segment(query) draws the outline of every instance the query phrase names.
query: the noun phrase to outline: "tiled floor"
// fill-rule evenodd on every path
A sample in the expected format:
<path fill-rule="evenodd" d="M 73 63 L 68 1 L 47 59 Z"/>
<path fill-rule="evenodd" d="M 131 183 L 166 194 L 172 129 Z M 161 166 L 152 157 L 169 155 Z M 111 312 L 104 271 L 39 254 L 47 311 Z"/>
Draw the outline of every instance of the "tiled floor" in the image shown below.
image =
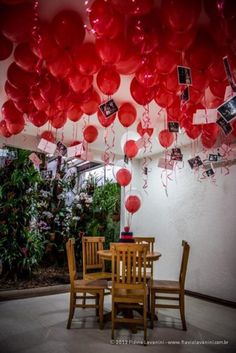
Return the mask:
<path fill-rule="evenodd" d="M 146 347 L 139 343 L 143 336 L 143 330 L 134 335 L 127 329 L 116 330 L 117 343 L 112 345 L 110 339 L 111 329 L 111 323 L 106 323 L 104 330 L 100 331 L 94 313 L 94 309 L 77 309 L 76 318 L 73 322 L 71 330 L 66 330 L 69 294 L 64 294 L 20 300 L 9 301 L 0 303 L 0 353 L 73 353 L 77 352 L 94 353 L 133 352 L 137 353 L 145 351 L 158 353 L 169 352 L 201 352 L 205 353 L 220 352 L 236 352 L 236 310 L 231 308 L 188 297 L 186 297 L 186 313 L 188 328 L 187 332 L 181 331 L 181 325 L 178 310 L 160 310 L 159 319 L 154 329 L 148 329 L 148 339 L 150 344 Z M 106 298 L 105 309 L 110 310 L 110 300 Z M 229 343 L 223 344 L 224 341 Z"/>

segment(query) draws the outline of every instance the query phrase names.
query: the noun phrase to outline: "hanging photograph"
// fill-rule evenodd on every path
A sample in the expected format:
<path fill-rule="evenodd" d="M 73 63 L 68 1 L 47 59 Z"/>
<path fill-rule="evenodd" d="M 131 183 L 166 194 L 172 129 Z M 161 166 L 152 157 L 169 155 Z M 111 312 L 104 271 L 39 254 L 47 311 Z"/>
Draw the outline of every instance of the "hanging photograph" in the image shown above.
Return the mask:
<path fill-rule="evenodd" d="M 170 132 L 174 132 L 178 133 L 179 131 L 179 123 L 174 121 L 170 121 L 169 123 L 168 121 L 168 129 Z"/>
<path fill-rule="evenodd" d="M 183 159 L 183 154 L 182 156 L 181 149 L 179 148 L 172 148 L 171 153 L 171 160 L 180 161 L 184 160 Z"/>
<path fill-rule="evenodd" d="M 182 103 L 185 103 L 189 101 L 190 97 L 189 87 L 186 87 L 181 93 L 180 98 Z"/>
<path fill-rule="evenodd" d="M 217 154 L 209 154 L 208 160 L 212 162 L 217 162 L 219 157 Z"/>
<path fill-rule="evenodd" d="M 192 84 L 191 69 L 189 67 L 181 66 L 177 66 L 178 80 L 179 85 L 190 85 Z"/>
<path fill-rule="evenodd" d="M 197 168 L 202 165 L 203 165 L 203 164 L 200 157 L 198 156 L 195 157 L 190 159 L 189 158 L 188 162 L 191 168 L 193 169 Z"/>
<path fill-rule="evenodd" d="M 99 106 L 100 111 L 102 112 L 105 118 L 107 118 L 111 116 L 117 112 L 118 110 L 118 108 L 116 104 L 113 99 L 112 99 L 108 100 L 108 101 L 104 103 Z"/>
<path fill-rule="evenodd" d="M 217 108 L 217 110 L 222 117 L 223 117 L 226 122 L 230 122 L 231 121 L 235 118 L 236 118 L 236 96 L 234 96 Z"/>
<path fill-rule="evenodd" d="M 205 174 L 208 176 L 206 177 L 210 177 L 214 175 L 215 174 L 215 170 L 214 172 L 213 168 L 211 168 L 207 170 L 206 169 Z"/>
<path fill-rule="evenodd" d="M 232 128 L 231 124 L 230 124 L 226 121 L 225 120 L 222 116 L 221 118 L 216 121 L 216 122 L 221 128 L 224 132 L 225 135 L 227 135 L 231 133 L 232 132 Z"/>
<path fill-rule="evenodd" d="M 60 156 L 66 156 L 67 152 L 67 148 L 60 140 L 57 144 L 56 154 Z"/>

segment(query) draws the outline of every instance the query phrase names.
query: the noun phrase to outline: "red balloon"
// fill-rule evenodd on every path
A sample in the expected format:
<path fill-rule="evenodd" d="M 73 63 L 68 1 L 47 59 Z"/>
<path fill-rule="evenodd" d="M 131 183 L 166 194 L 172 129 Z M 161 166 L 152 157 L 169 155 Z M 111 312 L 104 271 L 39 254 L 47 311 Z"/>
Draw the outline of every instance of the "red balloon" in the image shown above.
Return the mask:
<path fill-rule="evenodd" d="M 174 101 L 172 105 L 166 108 L 167 116 L 168 121 L 177 121 L 181 120 L 181 115 L 182 113 L 180 109 L 180 103 L 179 99 L 178 99 Z"/>
<path fill-rule="evenodd" d="M 180 61 L 180 57 L 179 53 L 171 51 L 168 48 L 162 47 L 155 53 L 154 59 L 156 64 L 156 69 L 162 74 L 169 74 L 176 69 L 177 65 Z"/>
<path fill-rule="evenodd" d="M 128 197 L 125 202 L 125 206 L 128 212 L 130 212 L 132 214 L 138 211 L 141 206 L 141 201 L 139 197 L 135 195 L 132 195 L 128 196 Z"/>
<path fill-rule="evenodd" d="M 163 0 L 161 9 L 162 11 L 162 16 L 167 26 L 171 27 L 175 31 L 182 32 L 187 31 L 193 27 L 197 23 L 201 10 L 201 2 L 197 0 L 194 0 L 190 2 L 187 0 Z"/>
<path fill-rule="evenodd" d="M 219 131 L 219 125 L 215 123 L 211 123 L 207 124 L 203 124 L 202 131 L 202 135 L 211 139 L 216 139 L 218 135 Z"/>
<path fill-rule="evenodd" d="M 236 120 L 232 122 L 232 126 L 233 128 L 232 133 L 236 138 Z"/>
<path fill-rule="evenodd" d="M 152 136 L 154 129 L 152 128 L 143 128 L 141 122 L 139 122 L 139 124 L 137 126 L 137 131 L 142 138 L 146 133 L 150 138 Z"/>
<path fill-rule="evenodd" d="M 123 14 L 134 15 L 144 15 L 150 12 L 154 5 L 154 1 L 152 0 L 125 0 L 127 1 L 119 0 L 112 0 L 112 3 L 118 11 L 119 11 Z"/>
<path fill-rule="evenodd" d="M 127 102 L 128 103 L 123 103 L 120 107 L 118 111 L 118 117 L 120 122 L 124 127 L 128 127 L 132 125 L 135 121 L 136 120 L 137 112 L 135 108 L 131 103 Z"/>
<path fill-rule="evenodd" d="M 139 50 L 141 54 L 145 54 L 146 55 L 151 53 L 156 48 L 157 48 L 160 42 L 161 35 L 159 25 L 158 27 L 158 22 L 153 14 L 148 14 L 148 15 L 140 17 L 131 18 L 131 19 L 128 25 L 128 33 L 127 33 L 129 41 Z"/>
<path fill-rule="evenodd" d="M 126 48 L 124 39 L 122 38 L 109 39 L 107 38 L 101 38 L 96 40 L 96 49 L 98 54 L 104 65 L 112 65 L 118 63 L 124 56 Z"/>
<path fill-rule="evenodd" d="M 80 44 L 83 42 L 85 35 L 85 31 L 84 27 L 83 22 L 78 12 L 71 10 L 63 10 L 54 17 L 52 21 L 52 29 L 55 40 L 59 46 L 63 49 L 69 49 L 73 48 L 76 44 Z"/>
<path fill-rule="evenodd" d="M 194 42 L 191 47 L 190 47 L 186 53 L 186 59 L 188 64 L 192 68 L 194 68 L 198 70 L 203 70 L 207 69 L 210 65 L 213 59 L 215 50 L 213 41 L 211 39 L 206 32 L 199 31 Z"/>
<path fill-rule="evenodd" d="M 159 87 L 156 92 L 155 98 L 154 98 L 156 103 L 161 107 L 164 108 L 166 108 L 172 105 L 174 102 L 176 98 L 176 95 L 175 95 L 171 92 L 165 89 L 164 87 L 160 86 Z"/>
<path fill-rule="evenodd" d="M 81 74 L 86 75 L 92 75 L 96 73 L 97 73 L 101 66 L 101 60 L 96 51 L 94 43 L 87 42 L 89 43 L 84 43 L 80 46 L 76 47 L 74 51 L 73 52 L 73 60 L 77 69 L 78 69 Z"/>
<path fill-rule="evenodd" d="M 16 107 L 20 112 L 28 114 L 34 111 L 35 109 L 35 107 L 33 103 L 30 99 L 26 97 L 19 100 L 14 101 L 14 104 Z"/>
<path fill-rule="evenodd" d="M 124 26 L 123 22 L 123 16 L 115 12 L 111 4 L 104 0 L 95 0 L 92 5 L 89 12 L 89 17 L 90 23 L 93 29 L 98 37 L 103 37 L 114 38 L 121 34 L 123 30 Z"/>
<path fill-rule="evenodd" d="M 135 76 L 139 83 L 143 85 L 145 87 L 152 87 L 158 84 L 159 79 L 158 72 L 157 72 L 155 67 L 152 63 L 151 61 L 145 63 L 136 71 Z"/>
<path fill-rule="evenodd" d="M 54 59 L 47 62 L 47 67 L 51 74 L 55 77 L 60 78 L 64 78 L 68 76 L 71 70 L 71 64 L 72 66 L 71 59 L 71 58 L 68 52 L 64 51 L 59 54 L 57 58 L 54 58 Z"/>
<path fill-rule="evenodd" d="M 180 92 L 181 88 L 178 81 L 177 70 L 175 70 L 170 73 L 171 74 L 164 75 L 162 76 L 161 85 L 166 89 L 171 92 L 176 94 Z"/>
<path fill-rule="evenodd" d="M 48 108 L 49 104 L 45 99 L 43 99 L 41 95 L 38 87 L 33 87 L 31 91 L 31 98 L 37 110 L 44 110 Z"/>
<path fill-rule="evenodd" d="M 14 57 L 16 64 L 24 70 L 29 71 L 35 71 L 39 58 L 33 53 L 29 44 L 30 43 L 25 42 L 25 43 L 18 44 L 14 52 Z"/>
<path fill-rule="evenodd" d="M 31 43 L 31 48 L 34 54 L 40 58 L 41 59 L 52 60 L 58 57 L 61 50 L 57 44 L 56 43 L 51 33 L 51 28 L 49 24 L 41 22 L 39 30 L 40 40 L 32 40 Z"/>
<path fill-rule="evenodd" d="M 192 82 L 192 87 L 196 90 L 201 91 L 205 90 L 205 89 L 208 85 L 209 81 L 205 72 L 204 71 L 200 71 L 192 68 L 191 70 Z"/>
<path fill-rule="evenodd" d="M 9 5 L 14 5 L 22 3 L 27 2 L 27 0 L 1 0 L 2 3 Z"/>
<path fill-rule="evenodd" d="M 190 97 L 189 102 L 194 103 L 192 104 L 197 104 L 201 102 L 201 101 L 204 96 L 204 91 L 200 91 L 195 89 L 191 86 L 189 87 Z"/>
<path fill-rule="evenodd" d="M 19 43 L 29 40 L 31 37 L 34 24 L 34 12 L 32 3 L 28 2 L 22 4 L 18 4 L 14 6 L 4 8 L 4 15 L 2 21 L 2 31 L 3 35 L 11 41 Z"/>
<path fill-rule="evenodd" d="M 138 151 L 138 147 L 135 141 L 133 140 L 129 140 L 125 142 L 124 148 L 124 152 L 127 157 L 131 159 L 135 157 L 137 155 Z"/>
<path fill-rule="evenodd" d="M 46 112 L 41 111 L 37 111 L 35 112 L 31 112 L 28 117 L 31 123 L 37 127 L 40 127 L 44 125 L 48 120 L 48 118 L 46 114 L 44 113 Z"/>
<path fill-rule="evenodd" d="M 13 45 L 11 41 L 5 37 L 0 33 L 0 61 L 3 60 L 7 59 L 11 54 L 12 53 Z"/>
<path fill-rule="evenodd" d="M 23 120 L 23 115 L 15 106 L 13 102 L 14 101 L 8 100 L 2 105 L 2 109 L 1 110 L 3 118 L 7 121 L 5 122 L 17 123 Z"/>
<path fill-rule="evenodd" d="M 96 113 L 98 109 L 98 107 L 101 103 L 101 99 L 99 95 L 96 91 L 93 91 L 91 96 L 89 100 L 89 101 L 81 103 L 81 109 L 83 112 L 84 113 L 88 115 L 91 115 Z"/>
<path fill-rule="evenodd" d="M 38 81 L 38 75 L 32 72 L 28 72 L 24 70 L 21 69 L 17 64 L 13 62 L 8 68 L 7 73 L 7 77 L 9 82 L 14 86 L 21 89 L 25 90 L 29 90 L 31 86 L 35 85 Z"/>
<path fill-rule="evenodd" d="M 199 137 L 202 132 L 202 125 L 193 125 L 189 120 L 188 125 L 189 126 L 185 125 L 185 131 L 188 137 L 194 140 Z"/>
<path fill-rule="evenodd" d="M 98 131 L 96 127 L 92 125 L 87 126 L 84 130 L 83 133 L 83 134 L 85 141 L 89 143 L 92 143 L 97 139 L 98 135 Z"/>
<path fill-rule="evenodd" d="M 0 122 L 0 135 L 1 135 L 6 138 L 12 137 L 11 136 L 12 134 L 10 133 L 8 129 L 7 130 L 6 122 L 7 121 L 3 120 L 1 121 Z"/>
<path fill-rule="evenodd" d="M 52 126 L 53 127 L 57 129 L 62 128 L 65 124 L 67 120 L 67 117 L 65 113 L 63 112 L 59 112 L 57 115 L 50 118 L 50 122 Z"/>
<path fill-rule="evenodd" d="M 46 71 L 47 72 L 42 73 L 40 77 L 40 80 L 38 85 L 40 94 L 44 100 L 46 100 L 48 102 L 55 102 L 55 100 L 59 99 L 63 93 L 60 81 L 55 78 Z"/>
<path fill-rule="evenodd" d="M 167 148 L 171 146 L 174 141 L 174 135 L 173 133 L 168 131 L 169 130 L 165 129 L 161 131 L 160 130 L 158 137 L 160 144 L 165 148 Z"/>
<path fill-rule="evenodd" d="M 149 103 L 153 100 L 155 94 L 155 90 L 154 87 L 148 87 L 150 88 L 145 87 L 139 83 L 135 77 L 134 77 L 131 82 L 130 89 L 131 94 L 133 98 L 137 103 L 141 105 L 145 105 Z"/>
<path fill-rule="evenodd" d="M 84 93 L 92 86 L 93 80 L 93 76 L 91 75 L 83 75 L 79 72 L 77 71 L 73 71 L 68 77 L 68 81 L 73 91 L 79 94 Z"/>
<path fill-rule="evenodd" d="M 74 122 L 76 122 L 80 120 L 83 114 L 83 112 L 82 112 L 79 104 L 73 104 L 67 111 L 67 118 Z"/>
<path fill-rule="evenodd" d="M 203 147 L 206 147 L 204 148 L 208 149 L 212 148 L 215 144 L 216 142 L 216 138 L 210 138 L 210 139 L 204 135 L 201 136 L 201 140 Z"/>
<path fill-rule="evenodd" d="M 16 135 L 23 131 L 25 123 L 23 116 L 22 115 L 21 119 L 16 122 L 12 123 L 12 122 L 7 120 L 6 122 L 6 126 L 8 130 L 10 133 L 11 134 Z"/>
<path fill-rule="evenodd" d="M 96 80 L 97 82 L 98 87 L 101 91 L 103 93 L 107 95 L 111 95 L 115 93 L 119 89 L 120 83 L 120 76 L 113 68 L 109 67 L 102 67 L 100 71 L 98 72 Z"/>
<path fill-rule="evenodd" d="M 117 72 L 124 75 L 129 75 L 135 73 L 141 65 L 142 64 L 142 60 L 141 56 L 137 50 L 132 46 L 131 45 L 127 45 L 126 51 L 122 59 L 117 63 L 115 65 Z"/>
<path fill-rule="evenodd" d="M 113 116 L 108 117 L 108 118 L 104 116 L 104 115 L 99 108 L 97 112 L 97 117 L 101 125 L 106 128 L 107 127 L 111 125 L 114 121 L 116 117 L 116 114 L 111 115 Z"/>
<path fill-rule="evenodd" d="M 217 81 L 213 80 L 211 82 L 210 80 L 209 86 L 210 90 L 214 96 L 218 97 L 223 99 L 225 94 L 225 90 L 228 84 L 228 80 L 221 81 Z"/>
<path fill-rule="evenodd" d="M 12 101 L 16 101 L 25 98 L 28 94 L 29 93 L 27 89 L 25 91 L 22 89 L 17 88 L 14 86 L 7 80 L 5 83 L 5 86 L 4 86 L 6 94 L 7 94 L 8 98 L 14 100 Z"/>
<path fill-rule="evenodd" d="M 45 131 L 41 134 L 41 138 L 53 143 L 55 143 L 55 138 L 52 132 L 50 131 Z"/>
<path fill-rule="evenodd" d="M 222 57 L 217 57 L 212 63 L 209 67 L 207 73 L 210 81 L 212 80 L 216 80 L 220 81 L 225 80 L 226 76 L 226 75 L 225 71 Z"/>
<path fill-rule="evenodd" d="M 116 179 L 119 185 L 124 186 L 124 187 L 128 185 L 130 182 L 132 178 L 132 176 L 129 170 L 125 168 L 122 168 L 118 170 L 116 174 Z"/>
<path fill-rule="evenodd" d="M 196 35 L 196 30 L 195 28 L 191 28 L 190 30 L 182 32 L 180 32 L 169 30 L 166 31 L 166 35 L 165 42 L 168 48 L 174 51 L 181 51 L 181 52 L 186 50 L 192 45 Z"/>

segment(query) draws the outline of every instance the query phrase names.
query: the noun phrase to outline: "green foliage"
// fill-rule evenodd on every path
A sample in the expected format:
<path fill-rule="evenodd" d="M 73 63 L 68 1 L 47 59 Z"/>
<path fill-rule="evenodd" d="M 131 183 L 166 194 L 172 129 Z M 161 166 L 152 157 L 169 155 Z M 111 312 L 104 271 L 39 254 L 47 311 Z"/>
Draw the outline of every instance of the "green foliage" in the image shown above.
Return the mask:
<path fill-rule="evenodd" d="M 93 208 L 96 213 L 96 211 L 111 215 L 115 213 L 120 212 L 120 186 L 116 183 L 110 182 L 112 181 L 107 180 L 104 185 L 98 187 L 94 190 L 93 199 Z"/>
<path fill-rule="evenodd" d="M 30 272 L 35 265 L 40 261 L 42 254 L 42 250 L 41 239 L 38 233 L 30 229 L 32 220 L 36 213 L 36 202 L 37 198 L 36 183 L 40 181 L 40 176 L 29 159 L 30 152 L 23 150 L 17 150 L 17 158 L 9 162 L 5 167 L 0 169 L 0 257 L 3 263 L 3 269 L 5 273 L 15 276 L 19 276 L 24 272 Z"/>

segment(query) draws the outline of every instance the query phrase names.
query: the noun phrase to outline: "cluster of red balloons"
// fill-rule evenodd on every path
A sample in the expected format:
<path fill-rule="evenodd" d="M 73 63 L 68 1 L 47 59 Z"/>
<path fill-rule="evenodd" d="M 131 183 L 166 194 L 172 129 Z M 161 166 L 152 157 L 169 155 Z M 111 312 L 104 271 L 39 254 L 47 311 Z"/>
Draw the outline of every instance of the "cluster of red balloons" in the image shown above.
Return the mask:
<path fill-rule="evenodd" d="M 68 119 L 76 123 L 84 114 L 91 115 L 97 113 L 100 124 L 105 128 L 114 122 L 116 115 L 106 118 L 98 108 L 104 98 L 100 95 L 113 95 L 120 88 L 121 76 L 134 74 L 130 84 L 130 91 L 134 101 L 140 105 L 146 105 L 154 100 L 161 108 L 166 109 L 168 121 L 178 121 L 192 140 L 200 136 L 204 147 L 211 146 L 216 139 L 218 131 L 217 127 L 207 127 L 193 125 L 192 116 L 197 109 L 215 108 L 223 102 L 227 82 L 222 57 L 227 55 L 232 69 L 236 66 L 236 42 L 235 38 L 236 20 L 236 6 L 233 0 L 222 0 L 220 7 L 218 0 L 162 0 L 160 7 L 156 7 L 153 0 L 94 0 L 88 12 L 91 29 L 95 37 L 95 42 L 85 42 L 85 26 L 78 12 L 68 9 L 63 10 L 56 14 L 51 22 L 35 22 L 36 17 L 35 8 L 30 0 L 1 0 L 0 9 L 0 60 L 4 60 L 10 56 L 14 48 L 14 60 L 8 67 L 5 89 L 8 99 L 2 107 L 3 121 L 0 132 L 6 136 L 19 133 L 24 129 L 26 119 L 39 128 L 49 121 L 53 128 L 60 129 L 65 125 Z M 177 76 L 177 65 L 190 66 L 193 84 L 189 87 L 190 99 L 183 107 L 180 103 L 181 88 Z M 123 127 L 130 127 L 136 120 L 136 109 L 130 101 L 119 106 L 118 118 Z M 162 146 L 167 147 L 172 143 L 173 134 L 161 130 L 159 140 Z M 89 144 L 96 140 L 97 134 L 94 127 L 90 126 L 84 133 L 84 138 Z M 137 151 L 134 143 L 129 140 L 125 151 L 133 158 Z M 199 20 L 203 5 L 208 18 L 205 28 L 200 27 Z M 152 129 L 142 130 L 139 124 L 138 131 L 141 136 L 145 134 L 152 135 Z M 99 91 L 94 90 L 94 79 Z M 207 88 L 210 94 L 204 95 Z"/>

